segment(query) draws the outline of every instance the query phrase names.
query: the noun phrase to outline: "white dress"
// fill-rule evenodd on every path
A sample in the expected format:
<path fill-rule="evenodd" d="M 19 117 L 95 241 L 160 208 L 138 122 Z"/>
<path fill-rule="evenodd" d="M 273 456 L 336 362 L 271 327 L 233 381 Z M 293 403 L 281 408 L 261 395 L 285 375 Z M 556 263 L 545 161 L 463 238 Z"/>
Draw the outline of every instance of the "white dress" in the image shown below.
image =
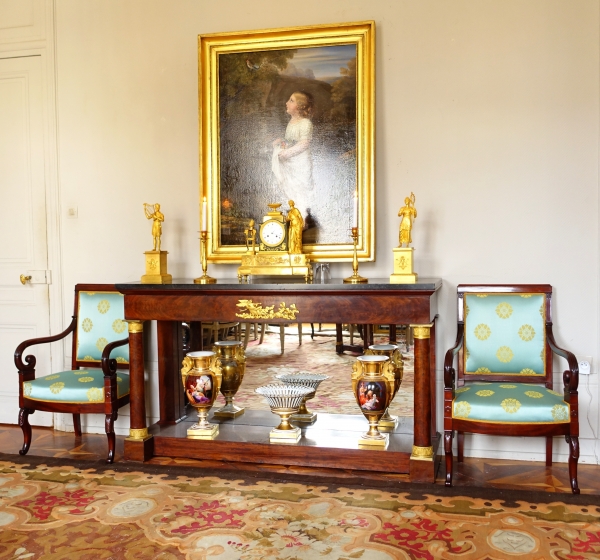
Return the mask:
<path fill-rule="evenodd" d="M 295 201 L 297 206 L 302 208 L 301 213 L 305 216 L 304 207 L 308 199 L 308 195 L 314 189 L 310 142 L 312 138 L 313 126 L 309 118 L 303 118 L 294 123 L 290 122 L 286 129 L 285 137 L 286 147 L 290 148 L 299 142 L 306 139 L 309 143 L 308 148 L 286 160 L 280 160 L 278 156 L 282 148 L 277 146 L 274 150 L 272 161 L 272 170 L 287 198 Z"/>

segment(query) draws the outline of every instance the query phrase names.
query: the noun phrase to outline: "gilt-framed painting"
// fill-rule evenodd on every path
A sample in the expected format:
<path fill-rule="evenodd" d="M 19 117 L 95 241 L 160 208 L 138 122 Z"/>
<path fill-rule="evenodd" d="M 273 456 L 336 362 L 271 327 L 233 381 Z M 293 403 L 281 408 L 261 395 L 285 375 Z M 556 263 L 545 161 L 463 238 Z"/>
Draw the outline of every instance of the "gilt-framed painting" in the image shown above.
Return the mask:
<path fill-rule="evenodd" d="M 303 251 L 312 261 L 331 262 L 351 259 L 353 252 L 351 228 L 357 226 L 359 231 L 357 253 L 360 260 L 374 260 L 375 234 L 374 195 L 374 21 L 199 35 L 200 201 L 207 200 L 208 259 L 212 262 L 239 262 L 246 249 L 245 232 L 251 219 L 258 225 L 269 210 L 268 204 L 281 203 L 284 214 L 292 199 L 304 217 Z"/>

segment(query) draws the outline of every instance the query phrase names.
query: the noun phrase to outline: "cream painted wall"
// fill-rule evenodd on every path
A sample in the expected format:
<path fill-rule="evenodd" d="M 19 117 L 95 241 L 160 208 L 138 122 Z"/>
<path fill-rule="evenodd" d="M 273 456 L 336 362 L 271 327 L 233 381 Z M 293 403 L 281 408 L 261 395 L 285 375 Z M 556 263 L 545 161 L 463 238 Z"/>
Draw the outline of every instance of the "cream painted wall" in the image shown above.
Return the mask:
<path fill-rule="evenodd" d="M 142 252 L 150 247 L 150 226 L 143 217 L 142 202 L 160 201 L 166 217 L 163 239 L 174 277 L 199 276 L 197 34 L 373 19 L 376 23 L 376 159 L 377 259 L 360 267 L 362 275 L 387 277 L 392 267 L 391 249 L 397 240 L 397 210 L 410 190 L 416 193 L 419 214 L 413 233 L 418 274 L 443 278 L 439 327 L 438 385 L 441 389 L 441 358 L 455 337 L 455 288 L 458 283 L 548 282 L 555 286 L 554 316 L 558 341 L 580 355 L 593 355 L 595 372 L 599 361 L 598 241 L 599 33 L 599 1 L 507 0 L 371 0 L 309 0 L 286 6 L 267 0 L 56 0 L 57 99 L 63 286 L 68 295 L 76 282 L 138 280 L 143 270 Z M 582 461 L 598 463 L 598 373 L 582 380 L 581 402 Z M 476 438 L 467 454 L 506 457 L 515 440 Z M 519 457 L 541 459 L 542 441 L 537 445 L 523 442 Z M 211 265 L 212 276 L 235 278 L 235 266 Z M 78 206 L 78 219 L 66 218 L 69 206 Z M 348 264 L 332 267 L 339 275 L 348 273 Z M 560 460 L 567 453 L 564 444 L 556 447 Z M 149 370 L 156 369 L 156 358 L 150 355 Z"/>

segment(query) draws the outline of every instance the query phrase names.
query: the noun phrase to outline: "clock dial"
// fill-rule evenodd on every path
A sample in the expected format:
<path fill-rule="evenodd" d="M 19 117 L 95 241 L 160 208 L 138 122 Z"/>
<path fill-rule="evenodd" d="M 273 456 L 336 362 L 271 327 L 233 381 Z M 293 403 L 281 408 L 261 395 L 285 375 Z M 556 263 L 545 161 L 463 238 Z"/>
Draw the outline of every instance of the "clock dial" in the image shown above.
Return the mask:
<path fill-rule="evenodd" d="M 263 242 L 266 246 L 274 247 L 278 245 L 283 241 L 285 233 L 283 224 L 276 221 L 270 221 L 263 224 L 260 234 Z"/>

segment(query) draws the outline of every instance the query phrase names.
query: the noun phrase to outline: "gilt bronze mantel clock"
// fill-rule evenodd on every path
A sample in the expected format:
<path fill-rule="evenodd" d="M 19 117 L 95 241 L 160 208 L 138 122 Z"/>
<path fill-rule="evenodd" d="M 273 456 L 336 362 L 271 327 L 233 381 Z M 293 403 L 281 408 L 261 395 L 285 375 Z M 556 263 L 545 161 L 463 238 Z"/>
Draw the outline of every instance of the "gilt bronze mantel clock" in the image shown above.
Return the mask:
<path fill-rule="evenodd" d="M 258 229 L 258 250 L 256 250 L 256 237 L 257 233 L 252 219 L 245 231 L 247 252 L 242 257 L 241 265 L 238 269 L 238 279 L 240 283 L 249 281 L 249 275 L 262 276 L 303 276 L 308 284 L 312 279 L 312 268 L 309 258 L 302 253 L 302 232 L 304 221 L 300 212 L 295 206 L 293 201 L 289 201 L 290 209 L 286 216 L 279 210 L 281 203 L 268 204 L 270 211 L 263 217 Z"/>

